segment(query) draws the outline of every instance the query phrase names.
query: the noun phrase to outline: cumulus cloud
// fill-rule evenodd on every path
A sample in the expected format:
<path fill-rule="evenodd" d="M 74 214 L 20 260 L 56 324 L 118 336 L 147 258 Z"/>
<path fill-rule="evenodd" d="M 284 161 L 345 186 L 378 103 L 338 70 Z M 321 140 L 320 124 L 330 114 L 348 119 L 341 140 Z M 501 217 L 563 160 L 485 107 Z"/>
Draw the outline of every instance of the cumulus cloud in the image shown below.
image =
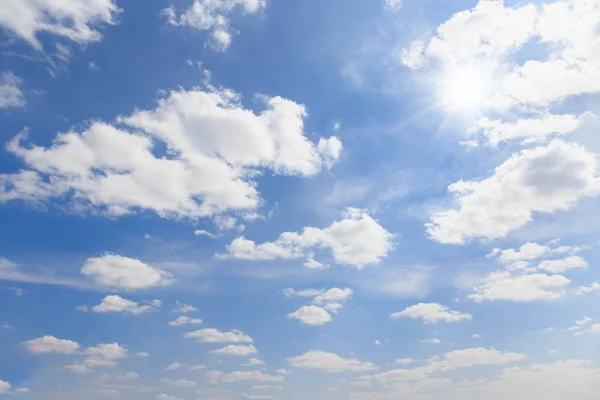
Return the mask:
<path fill-rule="evenodd" d="M 497 256 L 500 262 L 505 263 L 511 263 L 521 261 L 531 261 L 550 254 L 552 250 L 549 246 L 543 245 L 533 242 L 524 243 L 519 249 L 507 249 L 503 250 L 499 249 L 494 249 L 487 257 L 493 257 Z"/>
<path fill-rule="evenodd" d="M 144 211 L 152 211 L 165 218 L 191 218 L 210 217 L 230 211 L 253 211 L 262 203 L 253 178 L 262 170 L 267 169 L 283 175 L 312 176 L 331 165 L 338 155 L 331 152 L 332 143 L 341 150 L 341 143 L 335 136 L 313 144 L 304 134 L 304 118 L 308 115 L 304 106 L 280 97 L 264 98 L 264 109 L 260 114 L 242 107 L 240 95 L 228 89 L 218 89 L 210 86 L 204 90 L 200 89 L 171 91 L 153 110 L 139 110 L 118 119 L 119 127 L 95 121 L 82 133 L 72 131 L 57 135 L 52 146 L 47 148 L 23 143 L 26 131 L 16 136 L 7 146 L 8 151 L 24 161 L 28 168 L 18 173 L 0 175 L 0 202 L 18 199 L 41 202 L 73 194 L 73 203 L 113 217 Z M 168 156 L 154 155 L 154 142 L 166 146 Z"/>
<path fill-rule="evenodd" d="M 38 38 L 39 33 L 48 33 L 71 40 L 80 44 L 85 44 L 98 41 L 103 37 L 96 27 L 102 24 L 116 24 L 115 19 L 120 10 L 114 0 L 96 0 L 92 2 L 85 0 L 63 0 L 59 2 L 51 0 L 5 0 L 0 11 L 0 26 L 6 29 L 27 42 L 37 50 L 43 50 Z"/>
<path fill-rule="evenodd" d="M 26 103 L 24 96 L 20 88 L 23 81 L 11 72 L 4 72 L 0 74 L 0 108 L 17 107 L 24 107 Z"/>
<path fill-rule="evenodd" d="M 276 241 L 259 244 L 240 236 L 226 247 L 227 252 L 216 257 L 222 259 L 231 258 L 253 260 L 263 260 L 305 258 L 311 257 L 313 249 L 322 248 L 329 249 L 338 264 L 351 266 L 359 269 L 371 264 L 378 264 L 393 248 L 393 235 L 384 228 L 363 210 L 353 208 L 349 208 L 342 214 L 343 220 L 332 223 L 329 227 L 322 229 L 311 227 L 306 227 L 300 232 L 283 232 Z"/>
<path fill-rule="evenodd" d="M 256 354 L 257 350 L 254 345 L 228 345 L 226 347 L 209 351 L 209 353 L 214 354 L 222 355 L 245 356 Z"/>
<path fill-rule="evenodd" d="M 37 354 L 53 353 L 64 354 L 73 354 L 79 351 L 79 344 L 70 340 L 59 339 L 52 336 L 46 336 L 39 338 L 23 342 L 30 353 Z"/>
<path fill-rule="evenodd" d="M 341 357 L 336 354 L 323 351 L 312 350 L 300 356 L 287 358 L 291 366 L 300 368 L 324 370 L 330 372 L 346 372 L 367 371 L 376 370 L 377 368 L 372 362 L 362 362 L 356 359 L 344 358 Z"/>
<path fill-rule="evenodd" d="M 220 371 L 206 371 L 206 377 L 209 382 L 215 383 L 219 382 L 230 383 L 246 381 L 269 382 L 281 382 L 286 378 L 281 375 L 269 375 L 257 370 L 251 371 L 235 371 L 227 373 Z"/>
<path fill-rule="evenodd" d="M 169 365 L 164 369 L 167 371 L 172 371 L 180 369 L 182 366 L 182 364 L 178 362 L 176 362 Z"/>
<path fill-rule="evenodd" d="M 465 320 L 470 320 L 473 318 L 472 314 L 455 311 L 451 310 L 447 307 L 437 303 L 421 303 L 407 307 L 405 310 L 390 314 L 392 319 L 403 318 L 422 319 L 426 323 L 434 323 L 442 321 L 447 323 L 458 322 Z"/>
<path fill-rule="evenodd" d="M 222 332 L 216 329 L 212 328 L 204 329 L 185 333 L 184 335 L 186 338 L 190 338 L 198 340 L 199 342 L 210 343 L 253 343 L 253 339 L 247 335 L 243 332 L 238 330 L 234 330 L 227 332 Z"/>
<path fill-rule="evenodd" d="M 588 264 L 585 259 L 579 256 L 571 256 L 563 259 L 553 260 L 546 260 L 541 262 L 538 266 L 539 269 L 553 273 L 562 273 L 571 269 L 576 268 L 587 268 Z"/>
<path fill-rule="evenodd" d="M 530 274 L 515 274 L 509 271 L 496 271 L 482 280 L 481 284 L 475 287 L 475 293 L 470 294 L 468 298 L 478 302 L 499 300 L 503 300 L 517 302 L 529 302 L 545 300 L 551 300 L 559 298 L 566 294 L 565 288 L 572 282 L 562 275 L 549 275 L 536 273 Z"/>
<path fill-rule="evenodd" d="M 255 14 L 262 10 L 266 7 L 266 0 L 230 0 L 217 2 L 209 0 L 195 0 L 189 8 L 179 15 L 177 15 L 175 7 L 173 6 L 163 10 L 163 14 L 168 18 L 168 22 L 174 26 L 185 26 L 204 31 L 209 31 L 212 39 L 212 47 L 219 51 L 223 51 L 227 49 L 231 43 L 234 32 L 230 26 L 230 18 L 237 8 L 244 14 Z"/>
<path fill-rule="evenodd" d="M 287 315 L 291 319 L 296 319 L 303 324 L 307 325 L 318 326 L 322 325 L 331 321 L 331 317 L 329 313 L 324 308 L 316 306 L 303 306 L 294 312 Z"/>
<path fill-rule="evenodd" d="M 170 273 L 148 265 L 139 260 L 107 253 L 100 257 L 89 258 L 84 264 L 81 270 L 82 274 L 91 278 L 99 284 L 128 290 L 135 290 L 171 284 L 173 281 Z"/>
<path fill-rule="evenodd" d="M 600 180 L 597 175 L 597 161 L 595 156 L 580 145 L 554 140 L 547 146 L 524 150 L 516 154 L 496 168 L 492 176 L 484 180 L 460 181 L 449 186 L 449 191 L 455 195 L 459 208 L 434 213 L 427 225 L 427 231 L 431 238 L 442 243 L 461 244 L 478 237 L 490 239 L 505 237 L 508 233 L 522 227 L 532 220 L 535 213 L 550 214 L 571 208 L 581 197 L 596 195 L 600 186 Z"/>
<path fill-rule="evenodd" d="M 109 295 L 102 299 L 101 304 L 91 308 L 91 312 L 102 313 L 116 312 L 120 313 L 137 315 L 153 311 L 157 311 L 155 307 L 148 305 L 140 305 L 139 303 L 125 299 L 117 295 Z"/>
<path fill-rule="evenodd" d="M 88 357 L 73 364 L 66 366 L 65 369 L 75 373 L 82 374 L 89 373 L 98 367 L 112 367 L 117 365 L 117 361 L 128 356 L 128 350 L 123 346 L 117 343 L 112 343 L 110 344 L 102 344 L 88 348 L 82 353 Z"/>
<path fill-rule="evenodd" d="M 177 380 L 173 380 L 166 378 L 161 379 L 161 383 L 162 382 L 172 386 L 183 388 L 192 388 L 197 386 L 197 383 L 195 382 L 184 379 Z"/>
<path fill-rule="evenodd" d="M 180 316 L 175 320 L 168 323 L 169 326 L 177 327 L 187 325 L 199 325 L 203 323 L 202 319 L 195 319 L 185 316 Z"/>
<path fill-rule="evenodd" d="M 174 312 L 182 314 L 186 314 L 190 312 L 198 311 L 199 310 L 195 307 L 187 304 L 183 304 L 178 301 L 176 303 L 177 307 L 172 311 Z"/>

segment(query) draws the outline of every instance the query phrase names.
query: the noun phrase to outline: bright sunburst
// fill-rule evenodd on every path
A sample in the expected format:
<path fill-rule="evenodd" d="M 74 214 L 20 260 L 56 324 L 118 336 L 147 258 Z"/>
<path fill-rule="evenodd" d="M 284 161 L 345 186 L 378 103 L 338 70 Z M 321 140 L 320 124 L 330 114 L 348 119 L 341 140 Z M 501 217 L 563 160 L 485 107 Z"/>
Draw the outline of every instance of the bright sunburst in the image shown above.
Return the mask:
<path fill-rule="evenodd" d="M 474 65 L 457 65 L 447 70 L 441 75 L 438 94 L 441 107 L 451 114 L 460 114 L 467 116 L 477 114 L 483 107 L 491 92 L 492 75 L 486 66 L 472 64 Z"/>

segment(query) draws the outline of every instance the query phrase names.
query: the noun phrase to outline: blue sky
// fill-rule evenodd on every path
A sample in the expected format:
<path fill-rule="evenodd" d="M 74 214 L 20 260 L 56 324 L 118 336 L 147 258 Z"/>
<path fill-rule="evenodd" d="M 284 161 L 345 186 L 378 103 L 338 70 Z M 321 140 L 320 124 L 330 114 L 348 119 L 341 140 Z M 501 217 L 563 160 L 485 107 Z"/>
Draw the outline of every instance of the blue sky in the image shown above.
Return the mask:
<path fill-rule="evenodd" d="M 167 0 L 149 3 L 136 0 L 3 0 L 0 12 L 0 222 L 0 399 L 131 399 L 135 400 L 246 399 L 422 400 L 595 399 L 600 388 L 598 234 L 600 75 L 600 0 L 511 1 L 475 0 L 329 0 Z"/>

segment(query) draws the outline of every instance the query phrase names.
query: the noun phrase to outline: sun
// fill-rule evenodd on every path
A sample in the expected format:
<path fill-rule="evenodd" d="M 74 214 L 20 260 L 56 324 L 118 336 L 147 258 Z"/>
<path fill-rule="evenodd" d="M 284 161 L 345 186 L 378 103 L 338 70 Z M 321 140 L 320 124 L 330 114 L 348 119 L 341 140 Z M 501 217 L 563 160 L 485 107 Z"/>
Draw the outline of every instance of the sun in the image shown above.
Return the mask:
<path fill-rule="evenodd" d="M 440 105 L 443 109 L 452 114 L 461 114 L 467 116 L 477 114 L 484 108 L 485 104 L 491 93 L 492 75 L 489 71 L 489 69 L 482 65 L 454 65 L 443 72 L 440 77 L 438 93 Z"/>

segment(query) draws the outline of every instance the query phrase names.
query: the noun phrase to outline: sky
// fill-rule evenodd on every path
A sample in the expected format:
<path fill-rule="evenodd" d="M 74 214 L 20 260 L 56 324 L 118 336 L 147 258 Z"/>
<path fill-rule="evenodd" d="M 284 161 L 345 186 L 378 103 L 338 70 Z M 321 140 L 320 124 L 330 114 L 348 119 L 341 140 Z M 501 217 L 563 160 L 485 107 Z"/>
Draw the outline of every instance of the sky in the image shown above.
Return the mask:
<path fill-rule="evenodd" d="M 263 400 L 481 400 L 594 400 L 600 388 L 600 202 L 600 0 L 159 0 L 0 0 L 0 400 Z"/>

